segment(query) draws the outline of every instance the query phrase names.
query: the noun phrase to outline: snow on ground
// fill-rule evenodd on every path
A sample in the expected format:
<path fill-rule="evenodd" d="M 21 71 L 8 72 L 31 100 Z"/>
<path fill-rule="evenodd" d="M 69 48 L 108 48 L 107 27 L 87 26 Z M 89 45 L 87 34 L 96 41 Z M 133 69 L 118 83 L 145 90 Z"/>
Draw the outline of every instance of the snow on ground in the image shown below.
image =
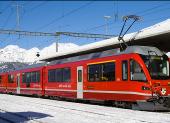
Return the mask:
<path fill-rule="evenodd" d="M 156 112 L 137 111 L 133 110 L 125 109 L 110 107 L 94 105 L 69 102 L 53 100 L 45 99 L 35 98 L 16 96 L 12 95 L 0 94 L 0 118 L 3 114 L 2 110 L 6 110 L 7 112 L 6 113 L 12 112 L 15 113 L 22 115 L 26 117 L 29 117 L 30 121 L 28 119 L 23 122 L 27 123 L 32 122 L 36 122 L 38 121 L 42 123 L 170 123 L 170 114 L 167 112 L 160 113 Z M 8 118 L 11 119 L 11 117 Z"/>

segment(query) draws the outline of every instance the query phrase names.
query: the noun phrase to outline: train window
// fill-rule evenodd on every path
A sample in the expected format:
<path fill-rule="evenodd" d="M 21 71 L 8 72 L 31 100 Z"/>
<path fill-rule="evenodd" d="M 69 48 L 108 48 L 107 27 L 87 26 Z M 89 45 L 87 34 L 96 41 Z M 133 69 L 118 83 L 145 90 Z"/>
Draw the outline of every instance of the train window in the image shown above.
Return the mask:
<path fill-rule="evenodd" d="M 31 72 L 31 82 L 36 82 L 36 72 Z"/>
<path fill-rule="evenodd" d="M 26 78 L 25 73 L 22 73 L 22 82 L 25 83 L 26 82 Z"/>
<path fill-rule="evenodd" d="M 92 82 L 105 81 L 111 81 L 115 80 L 115 63 L 111 62 L 107 63 L 105 63 L 99 64 L 89 65 L 88 68 L 88 81 Z"/>
<path fill-rule="evenodd" d="M 31 73 L 27 72 L 29 73 L 26 73 L 26 83 L 30 83 L 31 81 Z"/>
<path fill-rule="evenodd" d="M 122 61 L 122 80 L 128 80 L 128 61 Z"/>
<path fill-rule="evenodd" d="M 143 70 L 139 64 L 140 63 L 138 63 L 134 60 L 130 60 L 130 76 L 131 80 L 140 81 L 146 81 L 146 77 L 143 71 Z"/>
<path fill-rule="evenodd" d="M 50 70 L 48 72 L 48 81 L 51 82 L 70 82 L 71 74 L 70 68 L 60 68 L 56 69 Z"/>
<path fill-rule="evenodd" d="M 94 65 L 89 65 L 88 68 L 88 79 L 91 83 L 92 82 L 100 81 L 100 75 L 101 71 L 100 73 L 101 67 L 101 65 L 100 64 L 96 64 Z"/>
<path fill-rule="evenodd" d="M 32 72 L 22 73 L 22 82 L 25 83 L 35 82 L 39 82 L 40 80 L 40 72 L 39 71 L 36 71 Z"/>
<path fill-rule="evenodd" d="M 63 74 L 62 69 L 56 69 L 56 81 L 58 82 L 62 82 Z"/>
<path fill-rule="evenodd" d="M 54 69 L 50 70 L 48 72 L 48 81 L 51 82 L 55 82 L 56 80 L 56 76 L 55 78 L 56 74 L 56 70 Z"/>
<path fill-rule="evenodd" d="M 2 76 L 0 76 L 0 83 L 2 83 Z"/>
<path fill-rule="evenodd" d="M 112 62 L 108 63 L 106 63 L 102 64 L 102 79 L 101 77 L 102 81 L 111 81 L 115 80 L 115 64 Z"/>
<path fill-rule="evenodd" d="M 63 82 L 70 82 L 71 75 L 70 68 L 63 68 Z"/>
<path fill-rule="evenodd" d="M 14 83 L 14 75 L 8 75 L 8 82 L 10 83 Z"/>
<path fill-rule="evenodd" d="M 36 82 L 40 82 L 40 71 L 37 71 L 36 74 Z"/>
<path fill-rule="evenodd" d="M 31 75 L 31 82 L 39 82 L 40 80 L 40 72 L 39 71 L 35 71 L 30 73 Z"/>
<path fill-rule="evenodd" d="M 78 82 L 82 82 L 82 70 L 78 70 Z"/>

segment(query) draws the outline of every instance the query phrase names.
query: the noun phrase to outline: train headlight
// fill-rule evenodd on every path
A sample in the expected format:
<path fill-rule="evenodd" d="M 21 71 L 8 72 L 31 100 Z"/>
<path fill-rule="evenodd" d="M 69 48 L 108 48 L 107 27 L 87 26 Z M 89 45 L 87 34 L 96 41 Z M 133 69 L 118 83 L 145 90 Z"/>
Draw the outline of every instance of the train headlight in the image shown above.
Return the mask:
<path fill-rule="evenodd" d="M 161 90 L 161 94 L 164 95 L 166 94 L 166 88 L 162 88 Z"/>

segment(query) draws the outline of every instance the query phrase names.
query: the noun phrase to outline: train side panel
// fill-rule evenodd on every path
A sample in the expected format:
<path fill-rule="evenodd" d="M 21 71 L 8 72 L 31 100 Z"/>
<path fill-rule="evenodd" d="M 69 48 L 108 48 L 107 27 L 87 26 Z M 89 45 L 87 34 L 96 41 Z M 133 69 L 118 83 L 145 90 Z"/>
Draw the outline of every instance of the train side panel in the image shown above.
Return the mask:
<path fill-rule="evenodd" d="M 7 77 L 7 93 L 16 94 L 17 92 L 17 84 L 16 79 L 17 81 L 16 75 L 16 71 L 11 71 L 13 72 L 8 72 Z"/>
<path fill-rule="evenodd" d="M 73 64 L 58 64 L 60 65 L 56 65 L 48 66 L 46 69 L 46 75 L 45 80 L 46 80 L 44 84 L 45 95 L 48 96 L 56 96 L 70 98 L 76 98 L 76 82 L 75 84 L 76 78 L 76 66 Z M 56 74 L 58 73 L 59 75 Z"/>
<path fill-rule="evenodd" d="M 44 95 L 43 84 L 43 72 L 45 68 L 46 67 L 38 67 L 40 68 L 36 68 L 26 69 L 18 72 L 19 75 L 20 73 L 20 94 L 33 95 L 37 95 L 41 96 Z"/>
<path fill-rule="evenodd" d="M 127 55 L 113 56 L 88 60 L 81 61 L 63 64 L 54 65 L 50 66 L 47 66 L 46 73 L 47 74 L 46 78 L 47 82 L 45 84 L 45 95 L 54 96 L 60 96 L 64 97 L 77 98 L 95 100 L 108 100 L 127 101 L 131 101 L 133 102 L 139 100 L 143 101 L 144 100 L 148 99 L 152 96 L 150 90 L 142 90 L 142 87 L 150 87 L 149 82 L 145 82 L 133 81 L 130 80 L 130 67 L 129 62 L 130 58 L 134 58 L 138 63 L 143 64 L 142 60 L 138 57 L 138 55 L 133 54 L 129 54 Z M 114 76 L 113 80 L 108 81 L 104 79 L 109 79 L 104 76 L 103 77 L 102 75 L 104 81 L 89 81 L 88 68 L 88 66 L 92 65 L 92 67 L 96 65 L 103 65 L 107 66 L 107 64 L 114 64 L 114 69 L 115 69 L 111 76 Z M 49 78 L 50 76 L 53 80 L 52 75 L 52 74 L 56 74 L 55 77 L 57 77 L 57 73 L 54 72 L 54 70 L 59 69 L 63 68 L 69 68 L 71 69 L 70 82 L 59 82 L 53 81 L 49 82 Z M 124 81 L 122 79 L 122 62 L 123 60 L 127 60 L 128 66 L 128 79 Z M 83 72 L 82 75 L 83 82 L 80 84 L 82 82 L 78 82 L 79 76 L 78 70 L 81 66 Z M 144 68 L 141 64 L 141 68 L 145 71 L 143 72 L 147 73 L 146 68 Z M 51 75 L 48 74 L 51 72 Z M 147 74 L 146 77 L 148 78 Z M 81 95 L 80 97 L 78 96 Z"/>
<path fill-rule="evenodd" d="M 0 93 L 6 93 L 7 85 L 7 73 L 1 73 L 0 76 Z"/>
<path fill-rule="evenodd" d="M 152 96 L 150 90 L 142 90 L 142 86 L 146 87 L 150 87 L 149 83 L 147 82 L 131 81 L 130 78 L 130 72 L 129 67 L 130 69 L 129 60 L 131 57 L 132 59 L 134 55 L 128 55 L 124 55 L 116 57 L 117 56 L 111 57 L 103 58 L 96 60 L 91 60 L 87 62 L 86 63 L 84 67 L 85 68 L 84 79 L 84 97 L 85 99 L 100 100 L 108 100 L 125 101 L 129 101 L 133 102 L 141 100 L 142 101 L 148 99 Z M 115 64 L 115 75 L 112 76 L 115 76 L 114 80 L 110 81 L 96 81 L 98 82 L 88 80 L 88 67 L 89 63 L 95 65 L 100 65 L 106 63 L 111 63 L 111 62 Z M 125 61 L 123 60 L 127 60 L 128 66 L 128 79 L 126 80 L 122 80 L 122 61 Z M 139 64 L 143 64 L 141 60 L 141 59 L 136 56 L 135 57 L 137 62 L 138 60 Z M 145 72 L 148 72 L 144 69 L 146 68 L 143 68 Z"/>

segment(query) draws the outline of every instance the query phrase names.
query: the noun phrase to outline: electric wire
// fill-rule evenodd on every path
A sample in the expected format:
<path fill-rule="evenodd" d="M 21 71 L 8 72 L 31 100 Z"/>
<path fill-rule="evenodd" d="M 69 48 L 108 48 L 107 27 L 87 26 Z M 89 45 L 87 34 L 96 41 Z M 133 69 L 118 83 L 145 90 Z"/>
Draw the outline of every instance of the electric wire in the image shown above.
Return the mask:
<path fill-rule="evenodd" d="M 142 11 L 140 11 L 136 13 L 134 14 L 136 15 L 138 15 L 143 16 L 141 15 L 147 12 L 152 11 L 156 9 L 167 5 L 168 4 L 170 3 L 163 3 L 165 4 L 158 5 L 151 8 L 146 9 Z"/>
<path fill-rule="evenodd" d="M 33 7 L 24 13 L 29 13 L 33 11 L 47 3 L 49 1 L 44 1 L 39 4 Z"/>
<path fill-rule="evenodd" d="M 2 26 L 2 28 L 6 27 L 7 23 L 8 25 L 9 20 L 13 13 L 12 9 L 7 17 L 6 21 L 5 22 Z"/>
<path fill-rule="evenodd" d="M 95 1 L 91 1 L 77 8 L 72 10 L 61 16 L 54 19 L 48 23 L 38 28 L 37 30 L 41 30 L 45 28 L 46 28 L 54 23 L 55 23 L 60 20 L 67 16 L 68 16 L 86 7 L 93 3 Z"/>
<path fill-rule="evenodd" d="M 1 10 L 3 11 L 0 11 L 2 13 L 3 13 L 10 8 L 10 4 L 9 6 L 10 2 L 6 7 L 3 7 L 5 8 Z"/>

